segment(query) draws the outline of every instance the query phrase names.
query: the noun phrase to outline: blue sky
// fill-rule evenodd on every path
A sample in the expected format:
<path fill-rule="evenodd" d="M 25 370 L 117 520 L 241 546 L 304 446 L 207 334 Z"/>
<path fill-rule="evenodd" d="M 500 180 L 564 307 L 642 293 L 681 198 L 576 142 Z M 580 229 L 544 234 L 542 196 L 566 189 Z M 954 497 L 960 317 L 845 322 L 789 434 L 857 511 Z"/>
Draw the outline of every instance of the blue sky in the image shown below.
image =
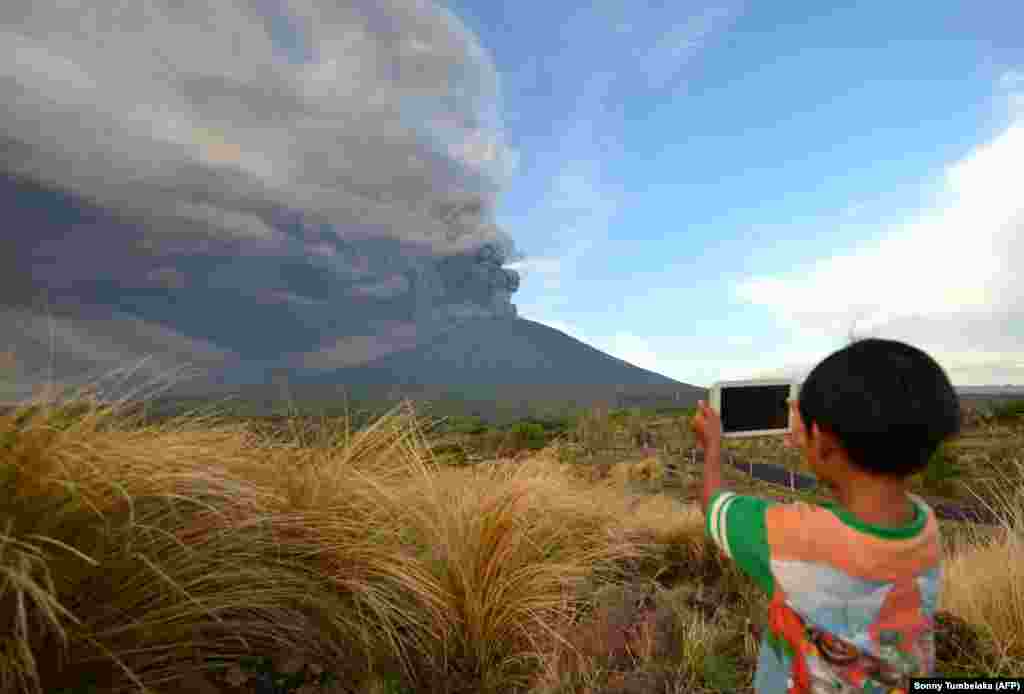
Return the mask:
<path fill-rule="evenodd" d="M 957 384 L 1024 383 L 1020 287 L 1005 259 L 1022 249 L 1021 141 L 1024 45 L 1010 27 L 1024 26 L 1024 6 L 1018 3 L 862 2 L 837 9 L 818 2 L 700 4 L 603 2 L 589 4 L 464 2 L 448 4 L 490 54 L 500 78 L 507 141 L 519 164 L 499 198 L 498 220 L 528 257 L 514 266 L 525 276 L 516 300 L 521 316 L 548 324 L 633 363 L 700 386 L 721 379 L 800 373 L 845 342 L 848 331 L 910 341 L 934 354 Z M 971 214 L 977 206 L 1001 212 L 991 219 Z M 951 170 L 966 171 L 956 184 Z"/>

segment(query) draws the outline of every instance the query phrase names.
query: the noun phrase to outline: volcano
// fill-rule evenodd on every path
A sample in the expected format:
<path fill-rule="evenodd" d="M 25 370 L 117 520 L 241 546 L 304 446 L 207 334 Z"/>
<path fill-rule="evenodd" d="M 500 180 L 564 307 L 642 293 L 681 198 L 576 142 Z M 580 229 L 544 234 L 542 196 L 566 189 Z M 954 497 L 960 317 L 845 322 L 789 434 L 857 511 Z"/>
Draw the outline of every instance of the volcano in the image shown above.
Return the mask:
<path fill-rule="evenodd" d="M 422 344 L 388 354 L 356 366 L 333 369 L 296 368 L 273 363 L 249 364 L 231 370 L 216 379 L 219 392 L 231 391 L 248 400 L 263 400 L 286 384 L 290 398 L 321 401 L 336 398 L 342 391 L 355 398 L 396 400 L 400 398 L 461 400 L 483 413 L 495 402 L 514 403 L 524 412 L 534 403 L 574 403 L 581 406 L 598 403 L 620 406 L 693 406 L 699 398 L 707 398 L 707 389 L 681 382 L 623 361 L 551 327 L 519 317 L 468 320 Z"/>
<path fill-rule="evenodd" d="M 495 401 L 517 403 L 523 413 L 534 403 L 613 404 L 617 406 L 691 406 L 707 395 L 707 389 L 677 381 L 618 359 L 556 329 L 521 317 L 470 320 L 416 347 L 391 353 L 359 366 L 314 372 L 308 369 L 289 372 L 289 381 L 298 387 L 343 388 L 358 397 L 395 399 L 399 397 L 459 399 L 482 411 Z"/>
<path fill-rule="evenodd" d="M 523 385 L 546 386 L 592 386 L 665 387 L 678 390 L 688 389 L 703 393 L 704 389 L 688 385 L 636 366 L 601 351 L 558 330 L 530 320 L 514 318 L 510 319 L 485 319 L 468 321 L 419 346 L 389 354 L 362 365 L 325 372 L 311 379 L 322 383 L 385 384 L 431 386 Z"/>

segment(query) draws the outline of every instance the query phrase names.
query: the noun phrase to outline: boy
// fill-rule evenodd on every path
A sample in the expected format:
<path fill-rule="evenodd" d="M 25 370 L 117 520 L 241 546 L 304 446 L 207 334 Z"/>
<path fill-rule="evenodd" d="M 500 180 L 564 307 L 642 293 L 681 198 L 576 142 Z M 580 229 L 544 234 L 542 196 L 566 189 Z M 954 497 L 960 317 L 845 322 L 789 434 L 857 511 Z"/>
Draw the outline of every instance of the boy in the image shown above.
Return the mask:
<path fill-rule="evenodd" d="M 803 383 L 798 400 L 790 402 L 791 439 L 821 483 L 829 487 L 838 501 L 819 505 L 777 503 L 724 490 L 721 483 L 721 423 L 717 414 L 701 400 L 691 425 L 705 454 L 702 506 L 706 516 L 706 531 L 718 547 L 769 594 L 770 605 L 755 678 L 757 694 L 840 692 L 906 692 L 909 677 L 930 675 L 934 667 L 933 616 L 938 599 L 941 551 L 935 514 L 923 500 L 907 493 L 907 477 L 923 469 L 941 441 L 959 432 L 959 398 L 941 367 L 925 353 L 901 342 L 867 338 L 837 351 L 818 364 Z"/>

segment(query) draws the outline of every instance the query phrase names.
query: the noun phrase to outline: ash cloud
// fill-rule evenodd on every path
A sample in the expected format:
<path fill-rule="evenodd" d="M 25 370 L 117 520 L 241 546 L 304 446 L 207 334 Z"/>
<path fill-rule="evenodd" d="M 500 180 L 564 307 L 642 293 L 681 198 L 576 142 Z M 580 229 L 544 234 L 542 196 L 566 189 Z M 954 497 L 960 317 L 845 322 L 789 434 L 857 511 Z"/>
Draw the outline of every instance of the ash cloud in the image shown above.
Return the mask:
<path fill-rule="evenodd" d="M 6 218 L 0 241 L 0 331 L 20 364 L 37 361 L 43 324 L 27 316 L 48 316 L 50 350 L 72 364 L 154 352 L 154 335 L 174 335 L 174 359 L 195 355 L 201 360 L 279 359 L 330 367 L 332 353 L 345 365 L 423 340 L 469 317 L 512 317 L 519 276 L 501 265 L 517 257 L 512 239 L 492 219 L 496 196 L 515 166 L 515 153 L 505 144 L 498 75 L 484 50 L 456 17 L 438 5 L 411 1 L 337 3 L 308 0 L 204 4 L 170 2 L 69 4 L 50 0 L 16 0 L 0 4 L 0 204 Z M 369 346 L 346 354 L 344 344 Z"/>

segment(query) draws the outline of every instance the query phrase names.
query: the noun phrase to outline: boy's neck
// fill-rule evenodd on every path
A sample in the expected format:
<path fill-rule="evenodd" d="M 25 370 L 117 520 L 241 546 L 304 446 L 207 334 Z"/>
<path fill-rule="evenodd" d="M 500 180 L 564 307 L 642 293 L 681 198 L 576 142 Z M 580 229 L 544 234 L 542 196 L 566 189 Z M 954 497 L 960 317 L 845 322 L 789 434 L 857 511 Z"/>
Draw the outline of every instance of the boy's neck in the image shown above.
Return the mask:
<path fill-rule="evenodd" d="M 856 478 L 841 486 L 837 485 L 832 489 L 840 505 L 864 522 L 874 525 L 897 527 L 910 523 L 915 515 L 914 507 L 907 494 L 906 482 L 900 478 L 895 480 L 865 475 Z"/>

